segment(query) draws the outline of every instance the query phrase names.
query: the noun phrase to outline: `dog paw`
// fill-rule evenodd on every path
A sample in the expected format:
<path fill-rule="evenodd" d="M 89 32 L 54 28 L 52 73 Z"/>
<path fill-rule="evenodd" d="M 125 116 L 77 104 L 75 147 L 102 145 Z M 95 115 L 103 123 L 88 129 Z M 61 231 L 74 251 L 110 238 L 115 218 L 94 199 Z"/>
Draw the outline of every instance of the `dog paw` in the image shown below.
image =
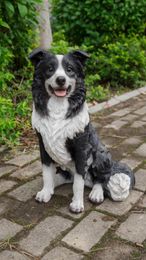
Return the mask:
<path fill-rule="evenodd" d="M 83 202 L 79 201 L 73 201 L 70 203 L 70 207 L 69 207 L 71 212 L 76 213 L 80 213 L 84 211 L 84 207 Z"/>
<path fill-rule="evenodd" d="M 42 189 L 42 190 L 38 192 L 35 199 L 40 202 L 43 202 L 47 203 L 51 198 L 52 194 L 47 190 L 46 189 Z"/>
<path fill-rule="evenodd" d="M 104 198 L 103 190 L 101 185 L 96 184 L 96 186 L 95 184 L 92 190 L 89 195 L 89 200 L 93 203 L 98 204 L 103 202 Z"/>

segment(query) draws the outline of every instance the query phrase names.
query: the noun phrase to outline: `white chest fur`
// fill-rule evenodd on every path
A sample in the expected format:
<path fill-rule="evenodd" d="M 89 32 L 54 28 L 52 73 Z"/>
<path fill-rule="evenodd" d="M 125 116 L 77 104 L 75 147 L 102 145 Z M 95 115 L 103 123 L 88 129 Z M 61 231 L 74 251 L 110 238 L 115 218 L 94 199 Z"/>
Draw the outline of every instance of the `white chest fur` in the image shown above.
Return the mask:
<path fill-rule="evenodd" d="M 86 103 L 85 103 L 83 108 L 76 117 L 66 119 L 65 116 L 66 115 L 69 104 L 67 99 L 62 99 L 55 97 L 51 97 L 48 103 L 48 106 L 49 116 L 45 116 L 43 117 L 39 115 L 35 109 L 35 107 L 33 108 L 32 119 L 32 126 L 41 134 L 45 148 L 45 149 L 53 160 L 58 164 L 63 166 L 67 166 L 71 161 L 71 157 L 67 150 L 65 145 L 66 143 L 67 138 L 68 138 L 72 139 L 76 134 L 84 131 L 85 126 L 89 123 L 89 119 L 88 110 Z"/>

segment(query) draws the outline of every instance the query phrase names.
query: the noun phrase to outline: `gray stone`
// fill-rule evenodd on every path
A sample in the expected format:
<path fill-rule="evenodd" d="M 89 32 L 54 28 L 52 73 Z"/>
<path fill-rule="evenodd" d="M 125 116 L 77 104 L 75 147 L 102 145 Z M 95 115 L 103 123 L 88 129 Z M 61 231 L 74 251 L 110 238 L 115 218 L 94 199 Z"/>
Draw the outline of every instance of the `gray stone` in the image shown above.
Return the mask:
<path fill-rule="evenodd" d="M 39 151 L 35 150 L 37 151 L 35 151 L 30 154 L 24 154 L 26 153 L 17 156 L 17 157 L 14 158 L 6 162 L 9 164 L 11 164 L 22 167 L 23 166 L 32 162 L 39 158 Z"/>
<path fill-rule="evenodd" d="M 128 108 L 123 108 L 125 109 L 118 110 L 115 112 L 111 114 L 110 113 L 110 117 L 117 116 L 117 117 L 121 117 L 128 114 L 130 111 L 130 109 Z"/>
<path fill-rule="evenodd" d="M 141 139 L 140 139 L 137 137 L 131 137 L 126 139 L 121 143 L 124 144 L 133 145 L 137 145 L 141 143 L 142 142 Z"/>
<path fill-rule="evenodd" d="M 0 153 L 1 153 L 5 152 L 8 148 L 6 145 L 1 145 L 0 149 Z"/>
<path fill-rule="evenodd" d="M 13 197 L 18 200 L 22 201 L 26 201 L 32 198 L 32 196 L 36 194 L 38 191 L 42 189 L 42 178 L 40 178 L 42 177 L 38 178 L 32 181 L 26 183 L 22 185 L 10 192 L 7 194 Z"/>
<path fill-rule="evenodd" d="M 94 121 L 93 120 L 92 125 L 94 128 L 100 128 L 102 125 Z"/>
<path fill-rule="evenodd" d="M 138 128 L 142 127 L 146 125 L 146 122 L 139 121 L 135 121 L 130 127 L 134 128 Z"/>
<path fill-rule="evenodd" d="M 106 145 L 106 147 L 111 148 L 111 147 L 115 147 L 120 143 L 121 143 L 123 139 L 119 137 L 118 139 L 118 137 L 114 137 L 110 136 L 111 137 L 102 138 L 102 143 Z"/>
<path fill-rule="evenodd" d="M 133 114 L 129 114 L 127 115 L 122 118 L 119 119 L 126 121 L 131 122 L 137 118 L 138 116 Z"/>
<path fill-rule="evenodd" d="M 0 260 L 28 260 L 31 258 L 29 258 L 25 255 L 23 253 L 23 255 L 15 251 L 14 251 L 5 250 L 4 252 L 3 250 L 0 254 Z"/>
<path fill-rule="evenodd" d="M 2 199 L 1 197 L 0 206 L 0 215 L 1 215 L 7 211 L 9 209 L 10 209 L 11 204 L 12 206 L 12 201 L 10 199 L 3 197 Z"/>
<path fill-rule="evenodd" d="M 5 240 L 10 238 L 14 236 L 23 229 L 23 227 L 6 219 L 5 220 L 4 218 L 0 220 L 0 240 Z"/>
<path fill-rule="evenodd" d="M 72 185 L 74 184 L 65 184 L 61 185 L 61 186 L 56 188 L 55 191 L 55 195 L 59 195 L 63 196 L 68 197 L 71 195 L 71 197 L 73 193 L 72 189 Z"/>
<path fill-rule="evenodd" d="M 89 251 L 95 244 L 99 242 L 99 241 L 105 233 L 111 226 L 112 225 L 116 223 L 116 220 L 113 218 L 105 215 L 101 213 L 97 212 L 93 211 L 95 212 L 92 212 L 86 217 L 74 228 L 63 238 L 63 242 L 65 242 L 70 246 L 74 247 L 74 248 L 82 250 L 86 252 L 90 252 Z"/>
<path fill-rule="evenodd" d="M 143 194 L 142 192 L 132 190 L 129 196 L 125 201 L 121 202 L 115 202 L 108 199 L 105 200 L 101 205 L 97 206 L 97 210 L 99 209 L 104 211 L 108 211 L 106 212 L 111 213 L 117 215 L 123 215 L 127 213 L 134 205 L 140 198 Z"/>
<path fill-rule="evenodd" d="M 131 214 L 125 222 L 121 224 L 117 231 L 116 230 L 116 234 L 122 238 L 132 242 L 135 243 L 142 243 L 146 238 L 146 214 L 142 213 L 143 214 L 137 214 L 133 213 L 135 214 Z"/>
<path fill-rule="evenodd" d="M 146 157 L 146 143 L 144 143 L 134 151 L 134 153 L 142 157 Z"/>
<path fill-rule="evenodd" d="M 124 260 L 128 260 L 133 258 L 130 258 L 131 255 L 134 250 L 135 249 L 131 246 L 124 243 L 125 244 L 122 244 L 119 242 L 118 241 L 114 242 L 112 240 L 112 244 L 111 242 L 107 244 L 105 248 L 103 247 L 101 251 L 99 247 L 99 249 L 95 255 L 92 259 L 93 260 Z"/>
<path fill-rule="evenodd" d="M 139 115 L 142 115 L 146 114 L 146 107 L 145 106 L 133 112 Z"/>
<path fill-rule="evenodd" d="M 21 180 L 25 179 L 30 178 L 37 175 L 42 171 L 42 167 L 40 161 L 35 161 L 34 163 L 30 164 L 23 168 L 18 170 L 12 174 L 11 173 L 11 177 L 15 177 Z"/>
<path fill-rule="evenodd" d="M 145 117 L 141 118 L 142 121 L 146 121 L 146 116 L 143 116 Z"/>
<path fill-rule="evenodd" d="M 122 158 L 121 162 L 126 164 L 133 170 L 140 165 L 142 161 L 138 159 L 135 159 L 128 157 L 123 159 Z"/>
<path fill-rule="evenodd" d="M 5 180 L 1 179 L 0 182 L 0 194 L 1 194 L 6 191 L 14 187 L 17 183 L 18 182 L 7 180 Z"/>
<path fill-rule="evenodd" d="M 83 259 L 83 256 L 79 255 L 80 254 L 75 253 L 68 249 L 63 247 L 57 247 L 53 249 L 42 258 L 42 260 L 50 260 L 48 259 L 53 260 L 78 260 Z"/>
<path fill-rule="evenodd" d="M 50 242 L 54 239 L 62 232 L 71 227 L 73 222 L 69 220 L 63 218 L 59 216 L 50 216 L 52 217 L 47 217 L 44 221 L 40 222 L 33 230 L 31 230 L 28 236 L 20 241 L 20 246 L 21 248 L 26 250 L 36 256 L 38 256 L 42 254 L 44 249 L 48 246 L 49 246 Z"/>
<path fill-rule="evenodd" d="M 10 173 L 16 169 L 16 166 L 9 165 L 5 165 L 5 166 L 0 167 L 0 177 L 1 177 L 9 173 Z"/>
<path fill-rule="evenodd" d="M 146 195 L 142 198 L 141 198 L 138 205 L 141 207 L 142 207 L 146 208 Z"/>
<path fill-rule="evenodd" d="M 138 190 L 145 191 L 146 189 L 146 169 L 139 169 L 135 174 L 136 181 L 135 188 L 140 189 Z"/>
<path fill-rule="evenodd" d="M 125 121 L 120 120 L 116 120 L 114 121 L 110 124 L 107 125 L 103 128 L 111 128 L 115 130 L 118 130 L 122 127 L 128 123 Z"/>

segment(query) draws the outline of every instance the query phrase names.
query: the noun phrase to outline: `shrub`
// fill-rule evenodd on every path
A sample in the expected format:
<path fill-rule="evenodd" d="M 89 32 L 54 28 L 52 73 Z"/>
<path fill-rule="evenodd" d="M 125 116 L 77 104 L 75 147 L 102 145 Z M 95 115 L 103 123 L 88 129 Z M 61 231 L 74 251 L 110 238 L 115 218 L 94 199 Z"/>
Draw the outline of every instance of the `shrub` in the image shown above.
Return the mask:
<path fill-rule="evenodd" d="M 26 100 L 20 102 L 18 105 L 14 106 L 14 105 L 11 99 L 0 97 L 0 143 L 9 145 L 10 146 L 14 145 L 19 143 L 20 132 L 22 132 L 23 128 L 29 125 L 27 118 L 29 113 L 30 113 L 30 109 Z"/>
<path fill-rule="evenodd" d="M 42 2 L 42 0 L 14 0 L 1 0 L 0 3 L 0 91 L 1 95 L 0 100 L 0 143 L 5 143 L 9 145 L 13 145 L 18 143 L 20 135 L 20 132 L 29 126 L 28 119 L 30 115 L 30 102 L 31 98 L 30 85 L 31 84 L 29 79 L 32 78 L 32 69 L 28 62 L 28 54 L 32 48 L 36 47 L 37 37 L 37 16 L 36 5 Z"/>
<path fill-rule="evenodd" d="M 64 30 L 66 38 L 68 41 L 74 44 L 80 45 L 83 43 L 88 46 L 90 45 L 94 45 L 94 47 L 102 47 L 103 43 L 114 42 L 120 34 L 130 35 L 135 34 L 143 35 L 145 31 L 146 15 L 146 0 L 135 1 L 137 0 L 127 0 L 123 1 L 107 0 L 100 1 L 88 0 L 83 1 L 71 0 L 67 1 L 63 0 L 53 0 L 53 12 L 52 25 L 55 31 Z"/>
<path fill-rule="evenodd" d="M 121 37 L 119 40 L 114 43 L 106 44 L 104 46 L 97 54 L 98 62 L 96 68 L 100 76 L 101 80 L 99 80 L 100 84 L 109 85 L 112 87 L 116 88 L 120 86 L 124 86 L 132 88 L 141 86 L 145 83 L 146 79 L 146 51 L 145 53 L 146 47 L 146 40 L 145 36 L 140 39 L 137 37 L 133 37 L 126 39 L 125 37 Z"/>

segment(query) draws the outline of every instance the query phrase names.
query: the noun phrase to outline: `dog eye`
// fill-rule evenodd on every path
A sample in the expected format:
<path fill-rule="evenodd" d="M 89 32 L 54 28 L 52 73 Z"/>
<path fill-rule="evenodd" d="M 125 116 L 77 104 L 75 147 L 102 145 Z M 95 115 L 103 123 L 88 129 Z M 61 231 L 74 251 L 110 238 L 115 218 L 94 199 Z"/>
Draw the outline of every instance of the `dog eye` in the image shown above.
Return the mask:
<path fill-rule="evenodd" d="M 67 72 L 72 72 L 73 70 L 74 69 L 70 66 L 67 67 Z"/>
<path fill-rule="evenodd" d="M 48 70 L 50 72 L 52 72 L 54 69 L 52 65 L 49 65 Z"/>

